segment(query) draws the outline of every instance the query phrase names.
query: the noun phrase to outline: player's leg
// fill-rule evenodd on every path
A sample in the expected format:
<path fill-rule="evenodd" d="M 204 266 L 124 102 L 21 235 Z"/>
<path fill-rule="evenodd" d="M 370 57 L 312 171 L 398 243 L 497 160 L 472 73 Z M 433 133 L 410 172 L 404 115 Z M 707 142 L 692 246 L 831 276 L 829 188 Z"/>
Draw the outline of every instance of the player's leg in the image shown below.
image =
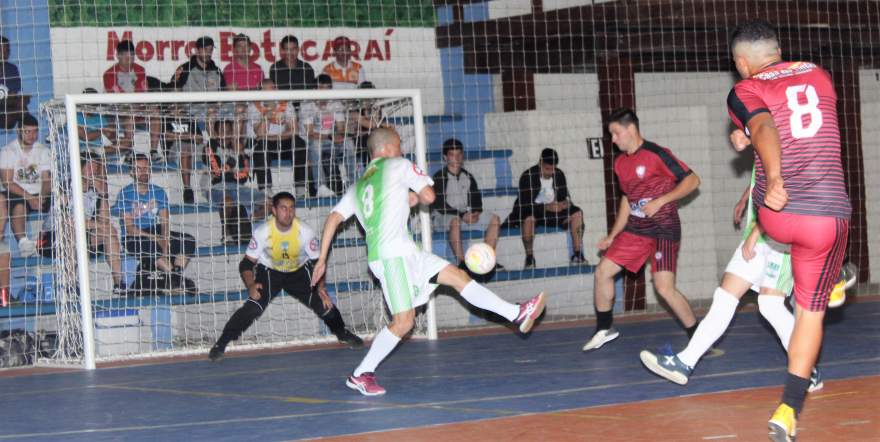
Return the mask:
<path fill-rule="evenodd" d="M 544 293 L 540 293 L 526 302 L 518 305 L 510 303 L 502 299 L 486 287 L 471 279 L 465 271 L 452 265 L 446 265 L 438 275 L 437 280 L 439 284 L 451 287 L 460 293 L 463 299 L 473 306 L 495 313 L 514 323 L 519 324 L 521 333 L 529 333 L 536 319 L 540 316 L 544 309 L 546 301 Z"/>
<path fill-rule="evenodd" d="M 829 217 L 795 215 L 782 212 L 775 212 L 762 208 L 759 213 L 759 221 L 767 233 L 777 241 L 792 244 L 791 252 L 792 270 L 794 276 L 795 324 L 788 350 L 789 355 L 788 370 L 781 402 L 769 421 L 771 440 L 787 440 L 795 435 L 797 418 L 803 406 L 806 394 L 811 383 L 810 377 L 822 344 L 824 314 L 831 290 L 838 281 L 845 252 L 848 232 L 848 220 Z"/>
<path fill-rule="evenodd" d="M 236 340 L 263 314 L 271 299 L 279 293 L 282 288 L 281 278 L 284 274 L 268 269 L 260 264 L 253 268 L 256 283 L 261 285 L 258 298 L 248 297 L 240 308 L 236 310 L 224 326 L 223 332 L 209 352 L 209 358 L 213 361 L 222 358 L 227 345 L 232 341 Z"/>
<path fill-rule="evenodd" d="M 325 324 L 340 342 L 344 343 L 356 349 L 363 346 L 363 340 L 348 330 L 347 330 L 341 314 L 336 305 L 325 306 L 318 292 L 319 288 L 313 288 L 310 283 L 311 268 L 307 264 L 286 277 L 284 284 L 284 291 L 312 310 Z"/>
<path fill-rule="evenodd" d="M 655 248 L 656 240 L 627 232 L 623 232 L 614 239 L 611 245 L 605 252 L 599 263 L 594 270 L 594 307 L 596 314 L 596 328 L 593 335 L 582 347 L 582 351 L 590 351 L 598 349 L 619 336 L 618 330 L 613 327 L 614 279 L 624 268 L 634 273 L 639 271 Z"/>
<path fill-rule="evenodd" d="M 495 214 L 491 214 L 488 227 L 486 228 L 484 237 L 485 243 L 494 249 L 496 249 L 497 244 L 499 236 L 501 222 L 499 217 Z"/>
<path fill-rule="evenodd" d="M 687 299 L 677 288 L 675 284 L 676 279 L 677 261 L 679 242 L 665 239 L 658 239 L 655 252 L 651 257 L 651 266 L 653 274 L 653 282 L 656 290 L 669 306 L 675 316 L 685 329 L 690 339 L 696 329 L 696 318 Z"/>
<path fill-rule="evenodd" d="M 451 216 L 449 219 L 448 229 L 449 241 L 450 246 L 458 263 L 464 262 L 464 255 L 461 237 L 461 218 L 458 216 Z"/>

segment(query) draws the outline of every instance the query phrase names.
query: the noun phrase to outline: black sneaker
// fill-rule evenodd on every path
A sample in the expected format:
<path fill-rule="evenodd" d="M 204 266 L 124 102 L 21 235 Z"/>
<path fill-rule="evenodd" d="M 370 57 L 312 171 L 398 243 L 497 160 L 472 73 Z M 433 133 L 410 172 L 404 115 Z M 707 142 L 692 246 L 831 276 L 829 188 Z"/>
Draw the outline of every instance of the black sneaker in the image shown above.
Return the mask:
<path fill-rule="evenodd" d="M 524 270 L 534 269 L 536 265 L 534 256 L 532 255 L 526 255 L 525 261 Z"/>
<path fill-rule="evenodd" d="M 338 335 L 337 338 L 339 342 L 348 345 L 350 348 L 355 349 L 363 347 L 363 340 L 359 337 L 348 330 L 346 329 Z"/>
<path fill-rule="evenodd" d="M 577 253 L 573 254 L 570 260 L 570 265 L 589 265 L 588 261 L 584 258 L 583 252 L 575 252 Z"/>
<path fill-rule="evenodd" d="M 192 189 L 186 188 L 183 192 L 183 200 L 185 204 L 194 204 L 195 202 L 194 193 Z"/>
<path fill-rule="evenodd" d="M 225 351 L 225 347 L 218 345 L 220 344 L 216 344 L 210 349 L 208 357 L 211 362 L 217 362 L 224 358 Z"/>
<path fill-rule="evenodd" d="M 114 286 L 112 290 L 112 294 L 113 296 L 124 297 L 128 295 L 128 291 L 126 287 L 123 285 L 118 285 L 114 284 Z"/>

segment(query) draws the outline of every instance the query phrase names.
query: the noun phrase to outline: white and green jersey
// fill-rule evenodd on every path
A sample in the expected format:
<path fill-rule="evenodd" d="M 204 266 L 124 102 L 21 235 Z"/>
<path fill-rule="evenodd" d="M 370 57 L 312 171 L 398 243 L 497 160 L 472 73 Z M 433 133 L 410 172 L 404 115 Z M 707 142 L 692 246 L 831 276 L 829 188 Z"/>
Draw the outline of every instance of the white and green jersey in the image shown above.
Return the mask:
<path fill-rule="evenodd" d="M 756 284 L 755 290 L 762 285 L 767 287 L 776 289 L 785 293 L 789 293 L 793 286 L 793 277 L 791 267 L 791 257 L 789 249 L 783 245 L 771 240 L 769 242 L 767 235 L 763 233 L 759 237 L 756 244 L 756 248 L 762 245 L 775 252 L 776 256 L 768 257 L 763 264 L 766 268 L 764 269 L 763 284 Z M 752 190 L 755 184 L 755 169 L 753 168 L 751 177 L 747 209 L 745 217 L 745 225 L 742 238 L 744 242 L 749 236 L 757 223 L 757 215 L 752 198 Z M 738 249 L 736 253 L 741 253 Z"/>
<path fill-rule="evenodd" d="M 409 190 L 419 193 L 424 187 L 433 185 L 433 180 L 409 160 L 401 157 L 394 158 L 378 158 L 371 161 L 363 175 L 355 184 L 349 188 L 333 210 L 347 219 L 354 214 L 365 230 L 368 252 L 368 261 L 373 261 L 411 255 L 421 249 L 414 241 L 408 227 L 410 211 L 409 200 Z"/>

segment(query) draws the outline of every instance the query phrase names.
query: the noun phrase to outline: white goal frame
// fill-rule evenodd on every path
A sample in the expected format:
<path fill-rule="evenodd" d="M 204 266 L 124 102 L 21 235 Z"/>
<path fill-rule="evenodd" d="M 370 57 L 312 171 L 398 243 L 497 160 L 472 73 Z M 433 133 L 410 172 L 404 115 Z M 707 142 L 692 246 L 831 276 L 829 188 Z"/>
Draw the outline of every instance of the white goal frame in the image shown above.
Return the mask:
<path fill-rule="evenodd" d="M 281 100 L 354 99 L 408 98 L 412 99 L 416 164 L 427 172 L 427 150 L 420 89 L 359 89 L 351 90 L 248 91 L 230 92 L 176 92 L 97 94 L 68 94 L 64 98 L 70 165 L 72 195 L 83 195 L 80 159 L 80 142 L 78 134 L 77 105 L 177 103 L 215 101 L 238 102 Z M 87 370 L 96 369 L 94 319 L 92 315 L 92 296 L 89 277 L 89 259 L 83 198 L 72 198 L 75 235 L 75 243 L 83 340 L 83 367 Z M 422 206 L 419 214 L 420 218 L 422 246 L 426 250 L 431 250 L 431 223 L 429 211 Z M 427 309 L 427 338 L 431 340 L 437 339 L 437 324 L 434 300 L 431 296 Z"/>

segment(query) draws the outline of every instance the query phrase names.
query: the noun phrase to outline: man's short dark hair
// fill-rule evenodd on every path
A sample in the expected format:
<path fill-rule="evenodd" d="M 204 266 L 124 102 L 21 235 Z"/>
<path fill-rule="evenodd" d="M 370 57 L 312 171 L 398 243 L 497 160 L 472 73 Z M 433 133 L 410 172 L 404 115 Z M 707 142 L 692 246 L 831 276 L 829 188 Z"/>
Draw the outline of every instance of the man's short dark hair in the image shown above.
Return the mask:
<path fill-rule="evenodd" d="M 135 53 L 135 47 L 133 43 L 129 40 L 122 40 L 117 44 L 116 49 L 116 53 L 119 54 L 127 52 Z"/>
<path fill-rule="evenodd" d="M 457 139 L 453 138 L 446 139 L 443 144 L 442 151 L 444 157 L 449 151 L 456 150 L 464 150 L 463 143 Z"/>
<path fill-rule="evenodd" d="M 199 49 L 207 47 L 214 47 L 214 42 L 212 38 L 208 36 L 204 36 L 199 38 L 196 40 L 196 48 L 200 48 Z"/>
<path fill-rule="evenodd" d="M 548 164 L 553 166 L 557 165 L 559 160 L 557 152 L 551 148 L 544 148 L 541 153 L 540 160 L 542 164 Z"/>
<path fill-rule="evenodd" d="M 618 108 L 613 111 L 609 117 L 608 124 L 615 123 L 619 124 L 623 126 L 635 125 L 637 130 L 639 127 L 639 120 L 634 110 L 627 108 Z"/>
<path fill-rule="evenodd" d="M 364 81 L 359 84 L 357 88 L 360 89 L 375 89 L 375 85 L 372 82 L 368 81 Z"/>
<path fill-rule="evenodd" d="M 4 36 L 0 35 L 0 44 L 8 45 L 10 42 L 8 38 Z"/>
<path fill-rule="evenodd" d="M 334 39 L 332 46 L 335 49 L 342 47 L 350 48 L 351 42 L 351 41 L 348 37 L 344 36 L 339 36 Z"/>
<path fill-rule="evenodd" d="M 284 37 L 283 37 L 280 42 L 279 44 L 279 48 L 284 48 L 285 44 L 292 43 L 298 46 L 299 46 L 299 42 L 298 38 L 292 35 L 288 35 Z"/>
<path fill-rule="evenodd" d="M 132 156 L 131 164 L 132 170 L 136 165 L 139 161 L 145 161 L 150 164 L 150 159 L 147 155 L 140 153 L 136 153 L 136 154 Z"/>
<path fill-rule="evenodd" d="M 87 87 L 82 90 L 82 94 L 97 94 L 98 92 L 95 88 L 89 87 Z"/>
<path fill-rule="evenodd" d="M 248 35 L 241 33 L 239 33 L 234 37 L 232 42 L 233 46 L 237 44 L 239 42 L 243 41 L 250 45 L 251 41 L 251 40 Z"/>
<path fill-rule="evenodd" d="M 35 127 L 39 127 L 39 121 L 35 116 L 30 113 L 26 113 L 18 120 L 18 127 L 21 128 L 25 126 Z"/>
<path fill-rule="evenodd" d="M 737 25 L 730 37 L 730 49 L 732 50 L 737 44 L 745 42 L 750 43 L 765 40 L 770 40 L 778 42 L 777 34 L 770 23 L 761 19 L 756 19 Z"/>
<path fill-rule="evenodd" d="M 96 163 L 101 164 L 102 162 L 101 158 L 97 155 L 88 151 L 86 151 L 81 154 L 80 160 L 81 167 L 83 167 L 87 164 L 91 162 L 95 162 Z"/>
<path fill-rule="evenodd" d="M 296 200 L 295 196 L 291 193 L 286 191 L 282 191 L 275 194 L 272 198 L 272 206 L 277 207 L 279 203 L 283 200 L 290 200 L 295 204 Z"/>
<path fill-rule="evenodd" d="M 318 75 L 316 79 L 319 85 L 323 85 L 327 84 L 332 86 L 333 82 L 333 78 L 326 74 L 321 73 L 323 74 Z"/>

